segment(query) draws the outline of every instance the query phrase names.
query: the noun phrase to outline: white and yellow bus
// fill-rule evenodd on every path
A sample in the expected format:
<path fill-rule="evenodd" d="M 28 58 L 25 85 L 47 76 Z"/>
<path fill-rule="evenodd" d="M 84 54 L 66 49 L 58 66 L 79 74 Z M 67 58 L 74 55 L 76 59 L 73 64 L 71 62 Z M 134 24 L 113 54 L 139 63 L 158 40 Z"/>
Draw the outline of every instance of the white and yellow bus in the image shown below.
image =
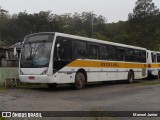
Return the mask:
<path fill-rule="evenodd" d="M 37 33 L 26 36 L 23 44 L 20 61 L 19 77 L 21 82 L 34 83 L 47 83 L 48 86 L 55 86 L 58 84 L 68 83 L 74 85 L 75 88 L 80 89 L 84 87 L 86 83 L 90 82 L 105 81 L 122 80 L 126 80 L 130 83 L 132 83 L 134 79 L 139 79 L 147 77 L 147 50 L 144 48 L 127 45 L 116 43 L 99 40 L 72 35 L 60 33 L 51 33 L 46 32 L 44 33 Z"/>
<path fill-rule="evenodd" d="M 155 77 L 160 78 L 160 52 L 154 51 L 147 50 L 149 51 L 147 51 L 148 55 L 147 59 L 148 67 L 148 77 L 151 78 Z"/>

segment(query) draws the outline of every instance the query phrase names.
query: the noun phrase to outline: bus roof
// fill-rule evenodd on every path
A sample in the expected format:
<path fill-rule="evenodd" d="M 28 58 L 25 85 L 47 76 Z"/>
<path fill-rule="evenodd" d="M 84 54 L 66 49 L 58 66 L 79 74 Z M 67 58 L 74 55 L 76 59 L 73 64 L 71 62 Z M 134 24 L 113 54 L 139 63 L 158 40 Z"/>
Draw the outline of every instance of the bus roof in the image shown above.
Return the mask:
<path fill-rule="evenodd" d="M 152 51 L 150 52 L 156 53 L 160 53 L 160 51 Z"/>
<path fill-rule="evenodd" d="M 72 38 L 79 39 L 81 40 L 93 42 L 105 44 L 113 45 L 121 47 L 131 48 L 135 49 L 146 50 L 146 48 L 140 47 L 129 45 L 119 43 L 111 42 L 108 41 L 95 39 L 91 38 L 83 37 L 75 35 L 65 34 L 66 33 L 52 32 L 38 32 L 40 33 L 36 33 L 28 35 L 27 37 L 32 35 L 45 34 L 55 34 L 55 36 L 60 36 Z"/>

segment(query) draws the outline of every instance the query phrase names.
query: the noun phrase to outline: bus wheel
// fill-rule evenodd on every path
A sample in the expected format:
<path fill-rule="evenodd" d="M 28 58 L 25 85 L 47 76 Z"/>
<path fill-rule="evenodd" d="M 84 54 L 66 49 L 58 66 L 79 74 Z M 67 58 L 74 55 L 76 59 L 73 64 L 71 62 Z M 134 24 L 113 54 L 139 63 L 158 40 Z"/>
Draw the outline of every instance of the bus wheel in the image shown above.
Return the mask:
<path fill-rule="evenodd" d="M 55 83 L 49 83 L 46 85 L 50 88 L 56 88 L 57 86 L 57 84 Z"/>
<path fill-rule="evenodd" d="M 130 84 L 133 83 L 134 77 L 134 73 L 131 71 L 129 71 L 128 76 L 128 80 L 126 81 Z"/>
<path fill-rule="evenodd" d="M 75 77 L 75 84 L 74 85 L 75 89 L 82 89 L 85 85 L 85 80 L 86 82 L 84 74 L 80 72 L 78 72 Z"/>
<path fill-rule="evenodd" d="M 160 70 L 158 73 L 158 80 L 160 77 Z"/>

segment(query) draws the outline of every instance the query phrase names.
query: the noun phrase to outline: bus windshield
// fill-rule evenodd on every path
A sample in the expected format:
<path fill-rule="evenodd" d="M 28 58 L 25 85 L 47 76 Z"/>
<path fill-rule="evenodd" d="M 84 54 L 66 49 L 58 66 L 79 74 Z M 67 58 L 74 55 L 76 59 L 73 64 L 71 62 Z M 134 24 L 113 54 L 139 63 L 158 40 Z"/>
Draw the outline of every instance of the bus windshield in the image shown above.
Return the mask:
<path fill-rule="evenodd" d="M 41 35 L 37 36 L 37 34 L 35 38 L 35 36 L 32 36 L 28 38 L 27 37 L 25 41 L 22 49 L 20 66 L 23 68 L 25 67 L 26 68 L 32 68 L 47 67 L 49 66 L 50 54 L 52 46 L 53 40 L 53 39 L 51 41 L 50 35 L 44 37 L 44 35 Z M 36 38 L 39 38 L 39 40 L 36 40 Z M 53 36 L 51 37 L 53 38 Z M 42 38 L 44 39 L 41 39 Z"/>

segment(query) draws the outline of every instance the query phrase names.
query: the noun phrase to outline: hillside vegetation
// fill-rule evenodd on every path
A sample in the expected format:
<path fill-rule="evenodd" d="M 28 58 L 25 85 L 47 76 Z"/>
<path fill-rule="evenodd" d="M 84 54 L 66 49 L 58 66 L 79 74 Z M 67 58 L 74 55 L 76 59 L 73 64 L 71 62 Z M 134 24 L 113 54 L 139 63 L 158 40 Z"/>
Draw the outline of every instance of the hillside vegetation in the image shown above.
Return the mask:
<path fill-rule="evenodd" d="M 158 8 L 154 4 L 151 0 L 139 0 L 135 3 L 135 7 L 132 12 L 128 14 L 128 21 L 120 21 L 116 23 L 107 23 L 107 19 L 101 15 L 97 15 L 92 12 L 74 13 L 75 14 L 68 13 L 61 15 L 57 15 L 52 13 L 52 11 L 42 11 L 38 13 L 29 14 L 25 11 L 17 14 L 10 15 L 8 11 L 0 7 L 0 47 L 7 45 L 14 44 L 14 43 L 23 41 L 24 37 L 29 34 L 37 32 L 59 32 L 88 37 L 92 37 L 98 39 L 121 43 L 138 46 L 144 47 L 153 50 L 160 50 L 160 13 Z"/>

